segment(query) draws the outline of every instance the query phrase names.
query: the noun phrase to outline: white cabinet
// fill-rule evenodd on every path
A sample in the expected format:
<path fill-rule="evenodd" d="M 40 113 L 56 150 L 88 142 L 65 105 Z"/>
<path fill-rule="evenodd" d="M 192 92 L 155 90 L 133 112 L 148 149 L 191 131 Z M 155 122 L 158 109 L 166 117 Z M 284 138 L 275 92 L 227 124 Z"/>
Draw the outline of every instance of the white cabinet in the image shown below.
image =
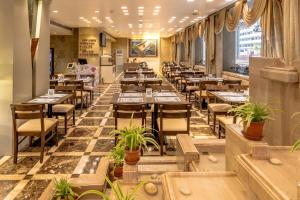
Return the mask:
<path fill-rule="evenodd" d="M 115 79 L 116 75 L 115 71 L 116 71 L 115 69 L 115 65 L 102 65 L 104 66 L 100 66 L 101 70 L 101 73 L 102 83 L 113 83 Z"/>

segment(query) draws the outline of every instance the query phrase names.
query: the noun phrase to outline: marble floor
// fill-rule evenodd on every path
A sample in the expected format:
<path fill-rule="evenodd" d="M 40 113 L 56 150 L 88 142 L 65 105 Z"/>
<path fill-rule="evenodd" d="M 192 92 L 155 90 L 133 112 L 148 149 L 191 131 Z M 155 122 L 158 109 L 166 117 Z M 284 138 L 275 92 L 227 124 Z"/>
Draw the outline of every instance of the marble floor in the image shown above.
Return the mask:
<path fill-rule="evenodd" d="M 83 113 L 77 112 L 75 127 L 69 122 L 69 129 L 67 135 L 63 135 L 63 129 L 60 129 L 61 136 L 58 147 L 50 143 L 47 146 L 43 164 L 39 162 L 39 146 L 26 147 L 19 153 L 17 166 L 13 164 L 13 160 L 11 156 L 4 156 L 0 158 L 0 199 L 38 199 L 42 193 L 49 184 L 53 178 L 60 176 L 71 177 L 77 176 L 80 174 L 94 174 L 97 167 L 101 162 L 101 158 L 107 155 L 110 150 L 114 145 L 114 141 L 108 134 L 114 129 L 114 121 L 112 115 L 112 106 L 110 102 L 114 93 L 120 92 L 120 84 L 116 83 L 98 86 L 95 91 L 95 95 L 93 103 L 89 108 L 85 109 Z M 195 138 L 204 139 L 215 138 L 206 122 L 206 115 L 201 113 L 197 109 L 193 109 L 191 121 L 191 135 Z M 159 155 L 158 151 L 154 151 L 150 154 Z M 151 122 L 151 118 L 147 117 L 147 123 Z"/>

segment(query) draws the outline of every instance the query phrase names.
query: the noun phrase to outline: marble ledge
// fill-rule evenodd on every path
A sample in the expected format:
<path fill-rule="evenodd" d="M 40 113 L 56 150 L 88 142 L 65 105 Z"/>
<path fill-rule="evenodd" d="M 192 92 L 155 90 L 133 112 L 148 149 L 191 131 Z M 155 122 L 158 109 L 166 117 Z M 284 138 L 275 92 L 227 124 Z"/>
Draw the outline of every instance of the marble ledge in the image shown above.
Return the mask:
<path fill-rule="evenodd" d="M 292 67 L 276 67 L 268 66 L 270 67 L 266 67 L 260 70 L 261 77 L 262 77 L 269 80 L 282 82 L 285 83 L 298 83 L 299 81 L 299 74 L 296 68 Z"/>

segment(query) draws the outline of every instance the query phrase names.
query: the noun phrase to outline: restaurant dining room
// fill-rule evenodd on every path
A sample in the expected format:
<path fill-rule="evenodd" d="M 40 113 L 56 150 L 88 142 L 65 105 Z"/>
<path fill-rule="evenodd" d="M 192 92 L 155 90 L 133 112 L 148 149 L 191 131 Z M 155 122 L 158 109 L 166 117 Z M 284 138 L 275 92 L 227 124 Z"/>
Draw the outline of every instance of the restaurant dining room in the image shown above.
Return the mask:
<path fill-rule="evenodd" d="M 300 200 L 300 0 L 293 0 L 0 0 L 0 199 L 11 200 L 200 200 Z"/>

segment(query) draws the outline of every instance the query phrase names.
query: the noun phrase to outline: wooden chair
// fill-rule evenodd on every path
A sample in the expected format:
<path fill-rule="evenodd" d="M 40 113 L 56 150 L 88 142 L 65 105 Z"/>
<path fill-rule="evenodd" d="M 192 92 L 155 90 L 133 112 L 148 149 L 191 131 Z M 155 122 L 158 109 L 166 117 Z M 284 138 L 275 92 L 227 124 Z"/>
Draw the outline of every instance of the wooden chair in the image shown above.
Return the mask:
<path fill-rule="evenodd" d="M 121 80 L 120 83 L 122 86 L 125 85 L 134 85 L 138 86 L 139 84 L 139 80 L 137 79 L 133 79 L 135 80 Z"/>
<path fill-rule="evenodd" d="M 64 74 L 64 78 L 72 80 L 76 80 L 77 76 L 76 74 Z"/>
<path fill-rule="evenodd" d="M 210 103 L 209 98 L 208 103 L 208 124 L 210 124 L 210 115 L 214 116 L 213 117 L 213 130 L 215 133 L 216 120 L 216 116 L 219 115 L 227 115 L 228 111 L 233 107 L 229 104 L 225 103 Z M 229 90 L 229 89 L 228 85 L 206 85 L 206 93 L 209 94 L 209 92 L 214 91 L 225 91 Z"/>
<path fill-rule="evenodd" d="M 227 85 L 229 86 L 229 90 L 236 92 L 239 92 L 244 91 L 250 88 L 249 87 L 248 85 Z"/>
<path fill-rule="evenodd" d="M 56 80 L 50 80 L 50 84 L 49 88 L 52 89 L 56 89 L 54 88 L 58 85 L 58 81 Z"/>
<path fill-rule="evenodd" d="M 44 105 L 28 104 L 14 104 L 10 105 L 12 113 L 13 125 L 13 130 L 14 138 L 13 136 L 14 156 L 14 163 L 17 164 L 18 149 L 18 145 L 28 137 L 29 137 L 29 144 L 31 147 L 34 137 L 39 137 L 41 140 L 41 147 L 40 162 L 43 162 L 45 144 L 56 135 L 56 146 L 58 141 L 57 134 L 58 119 L 44 118 Z M 28 120 L 19 126 L 18 127 L 19 121 Z M 20 141 L 18 140 L 19 136 L 24 137 Z M 46 137 L 50 132 L 51 134 L 46 140 Z"/>
<path fill-rule="evenodd" d="M 82 78 L 88 78 L 90 79 L 90 83 L 84 84 L 84 91 L 86 91 L 90 93 L 90 101 L 91 103 L 94 98 L 95 81 L 95 75 L 93 74 L 84 74 L 79 76 Z"/>
<path fill-rule="evenodd" d="M 137 92 L 143 92 L 145 91 L 145 87 L 144 86 L 130 85 L 123 85 L 121 86 L 122 92 L 122 93 Z"/>
<path fill-rule="evenodd" d="M 76 88 L 76 95 L 75 102 L 77 106 L 78 100 L 80 100 L 81 108 L 81 113 L 83 109 L 84 102 L 86 103 L 86 107 L 88 107 L 88 102 L 89 92 L 84 91 L 84 84 L 82 80 L 67 80 L 66 82 L 65 80 L 65 85 L 68 86 L 75 86 Z"/>
<path fill-rule="evenodd" d="M 181 72 L 180 81 L 180 92 L 183 92 L 183 88 L 184 90 L 185 92 L 186 90 L 187 82 L 186 78 L 191 77 L 195 76 L 194 75 L 194 72 L 192 71 L 183 71 L 185 72 Z"/>
<path fill-rule="evenodd" d="M 200 111 L 202 111 L 202 105 L 203 101 L 204 101 L 208 102 L 210 98 L 211 99 L 215 97 L 214 96 L 208 93 L 207 92 L 205 88 L 207 87 L 205 86 L 211 84 L 216 85 L 219 83 L 218 82 L 213 80 L 214 81 L 210 80 L 207 80 L 205 81 L 200 82 L 199 86 L 199 90 L 194 92 L 195 96 L 195 102 L 198 103 L 199 103 Z"/>
<path fill-rule="evenodd" d="M 121 130 L 127 127 L 129 127 L 130 123 L 132 127 L 140 126 L 144 126 L 146 123 L 146 111 L 145 113 L 146 105 L 144 104 L 117 104 L 119 105 L 114 105 L 114 110 L 115 126 L 115 130 Z M 115 145 L 117 142 L 117 137 L 115 137 Z"/>
<path fill-rule="evenodd" d="M 145 88 L 150 87 L 153 85 L 160 85 L 161 87 L 162 83 L 162 80 L 145 80 L 143 83 L 143 85 Z"/>
<path fill-rule="evenodd" d="M 157 122 L 157 126 L 159 131 L 159 135 L 160 151 L 161 157 L 163 154 L 163 144 L 164 136 L 171 136 L 179 134 L 189 134 L 190 129 L 191 105 L 189 104 L 160 104 L 159 107 Z"/>
<path fill-rule="evenodd" d="M 223 84 L 226 85 L 241 85 L 242 81 L 243 80 L 235 80 L 225 79 L 224 81 L 223 79 Z"/>
<path fill-rule="evenodd" d="M 60 93 L 73 94 L 73 95 L 66 104 L 58 104 L 53 106 L 53 115 L 56 116 L 57 119 L 59 115 L 64 117 L 64 122 L 65 134 L 67 134 L 67 126 L 68 118 L 70 115 L 73 119 L 73 125 L 75 125 L 75 106 L 76 90 L 76 86 L 56 86 L 55 90 L 57 92 L 55 93 Z"/>

